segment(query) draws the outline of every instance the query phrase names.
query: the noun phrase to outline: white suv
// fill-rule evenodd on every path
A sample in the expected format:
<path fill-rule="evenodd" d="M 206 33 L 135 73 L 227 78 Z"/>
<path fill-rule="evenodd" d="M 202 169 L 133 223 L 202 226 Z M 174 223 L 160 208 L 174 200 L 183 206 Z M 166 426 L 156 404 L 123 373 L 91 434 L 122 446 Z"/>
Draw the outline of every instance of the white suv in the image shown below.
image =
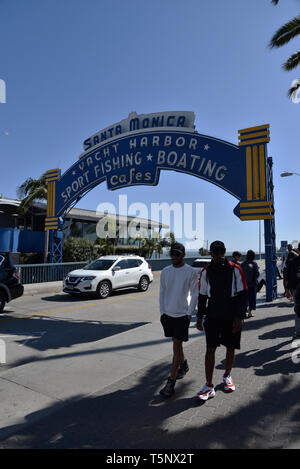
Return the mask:
<path fill-rule="evenodd" d="M 148 289 L 149 284 L 153 281 L 153 276 L 150 265 L 144 258 L 137 256 L 103 256 L 89 264 L 82 269 L 72 271 L 68 274 L 63 283 L 63 291 L 72 295 L 77 295 L 91 293 L 95 294 L 100 298 L 107 298 L 113 290 L 135 287 L 144 292 Z"/>

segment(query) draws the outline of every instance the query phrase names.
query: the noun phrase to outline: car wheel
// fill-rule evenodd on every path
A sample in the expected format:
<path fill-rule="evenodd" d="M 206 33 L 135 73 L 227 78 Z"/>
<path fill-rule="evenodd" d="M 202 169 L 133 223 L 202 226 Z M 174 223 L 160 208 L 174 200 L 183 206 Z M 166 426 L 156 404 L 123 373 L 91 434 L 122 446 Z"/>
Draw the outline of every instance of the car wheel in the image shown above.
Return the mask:
<path fill-rule="evenodd" d="M 0 313 L 2 313 L 4 309 L 6 301 L 6 298 L 4 293 L 2 292 L 0 292 Z"/>
<path fill-rule="evenodd" d="M 110 295 L 111 291 L 111 286 L 109 282 L 107 281 L 103 281 L 101 282 L 100 282 L 97 288 L 97 296 L 102 299 L 106 298 Z"/>
<path fill-rule="evenodd" d="M 142 276 L 144 277 L 141 277 L 138 287 L 139 291 L 143 291 L 143 292 L 147 291 L 147 290 L 149 286 L 149 280 L 147 276 Z"/>

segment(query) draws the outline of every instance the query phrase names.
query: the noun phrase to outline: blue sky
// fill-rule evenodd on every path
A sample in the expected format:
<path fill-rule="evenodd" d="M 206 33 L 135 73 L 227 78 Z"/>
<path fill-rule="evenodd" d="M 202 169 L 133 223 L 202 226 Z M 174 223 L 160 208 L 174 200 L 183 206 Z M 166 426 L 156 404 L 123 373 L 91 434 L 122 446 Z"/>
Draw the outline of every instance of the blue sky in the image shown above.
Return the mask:
<path fill-rule="evenodd" d="M 281 0 L 276 8 L 269 0 L 150 0 L 13 0 L 0 0 L 0 78 L 5 80 L 7 88 L 6 103 L 0 105 L 0 133 L 9 131 L 9 135 L 0 135 L 0 192 L 9 197 L 16 197 L 16 188 L 29 176 L 37 178 L 46 170 L 59 167 L 64 173 L 83 151 L 82 142 L 93 133 L 125 118 L 134 110 L 139 114 L 172 110 L 195 111 L 197 132 L 238 144 L 238 129 L 269 123 L 271 140 L 268 146 L 268 155 L 273 156 L 277 241 L 300 239 L 300 219 L 298 215 L 299 185 L 300 179 L 296 176 L 281 178 L 280 173 L 284 171 L 300 172 L 299 153 L 299 130 L 300 104 L 291 103 L 286 94 L 293 80 L 300 75 L 300 71 L 284 72 L 280 66 L 298 47 L 299 37 L 281 49 L 270 51 L 267 46 L 272 35 L 284 22 L 299 14 L 300 0 Z M 118 195 L 127 194 L 129 204 L 139 201 L 147 203 L 158 202 L 205 203 L 205 239 L 210 242 L 216 239 L 224 240 L 228 249 L 258 250 L 258 221 L 242 222 L 232 214 L 238 200 L 212 184 L 185 174 L 163 171 L 158 186 L 133 187 L 112 192 L 102 183 L 79 202 L 78 207 L 96 210 L 98 203 L 111 202 L 118 206 Z"/>

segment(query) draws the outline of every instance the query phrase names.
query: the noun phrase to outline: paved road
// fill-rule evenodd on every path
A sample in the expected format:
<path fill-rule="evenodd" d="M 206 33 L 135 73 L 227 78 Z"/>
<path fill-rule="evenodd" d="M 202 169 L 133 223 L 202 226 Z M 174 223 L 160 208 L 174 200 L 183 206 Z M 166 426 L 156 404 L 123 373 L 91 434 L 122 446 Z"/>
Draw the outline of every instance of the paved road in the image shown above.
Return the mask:
<path fill-rule="evenodd" d="M 170 353 L 170 341 L 164 338 L 159 320 L 158 296 L 159 290 L 159 274 L 156 273 L 148 291 L 143 294 L 133 289 L 115 293 L 105 300 L 89 299 L 74 299 L 62 293 L 25 296 L 11 303 L 0 318 L 0 339 L 5 341 L 6 349 L 6 363 L 0 366 L 0 423 L 0 439 L 6 438 L 25 425 L 72 402 L 94 393 L 147 366 Z M 192 336 L 199 336 L 199 332 L 194 329 Z"/>
<path fill-rule="evenodd" d="M 235 393 L 225 394 L 222 387 L 224 349 L 218 349 L 215 375 L 216 397 L 203 405 L 195 401 L 194 396 L 204 382 L 203 364 L 205 349 L 205 338 L 196 332 L 194 322 L 191 327 L 192 340 L 185 347 L 191 370 L 184 379 L 176 384 L 176 395 L 166 402 L 157 394 L 170 371 L 170 344 L 162 338 L 157 316 L 157 278 L 147 296 L 136 299 L 134 292 L 108 299 L 104 311 L 97 313 L 88 302 L 84 303 L 87 321 L 95 322 L 95 314 L 101 314 L 97 319 L 103 321 L 111 313 L 110 320 L 117 326 L 118 313 L 124 309 L 132 324 L 137 324 L 137 313 L 141 311 L 140 321 L 149 323 L 103 338 L 96 335 L 90 342 L 71 341 L 67 346 L 52 338 L 46 351 L 41 345 L 47 334 L 34 344 L 22 345 L 38 354 L 35 360 L 8 368 L 0 373 L 0 397 L 10 406 L 8 412 L 1 411 L 0 448 L 96 448 L 115 449 L 164 448 L 168 449 L 235 448 L 300 448 L 299 404 L 300 386 L 300 349 L 291 339 L 293 332 L 293 316 L 291 303 L 281 298 L 271 304 L 265 303 L 260 295 L 256 317 L 245 321 L 241 351 L 237 354 L 233 376 L 237 386 Z M 47 315 L 15 321 L 38 321 L 42 326 L 47 321 L 55 321 L 57 331 L 64 325 L 65 341 L 69 337 L 67 323 L 74 325 L 78 320 L 84 331 L 83 310 L 64 310 L 75 305 L 66 305 L 57 313 L 57 296 L 52 308 L 46 308 Z M 14 315 L 40 313 L 37 311 L 21 311 L 16 309 Z M 37 399 L 36 406 L 32 406 L 33 398 Z M 11 392 L 7 400 L 5 391 Z"/>
<path fill-rule="evenodd" d="M 86 298 L 72 298 L 64 293 L 48 294 L 37 294 L 20 298 L 8 304 L 0 318 L 0 338 L 5 339 L 7 348 L 7 365 L 0 368 L 0 373 L 9 368 L 40 358 L 43 352 L 48 352 L 48 357 L 64 348 L 74 349 L 81 344 L 91 344 L 103 339 L 157 321 L 159 316 L 158 311 L 158 275 L 146 293 L 141 293 L 134 289 L 119 291 L 103 301 L 94 297 Z"/>

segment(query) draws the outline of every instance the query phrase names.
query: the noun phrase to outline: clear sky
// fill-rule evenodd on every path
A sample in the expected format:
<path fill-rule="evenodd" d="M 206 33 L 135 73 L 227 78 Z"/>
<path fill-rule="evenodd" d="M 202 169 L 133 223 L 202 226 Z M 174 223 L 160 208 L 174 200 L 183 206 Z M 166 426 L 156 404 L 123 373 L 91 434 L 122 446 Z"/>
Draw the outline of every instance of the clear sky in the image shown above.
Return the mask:
<path fill-rule="evenodd" d="M 238 129 L 269 123 L 271 140 L 268 146 L 268 155 L 273 157 L 274 169 L 277 246 L 284 240 L 300 239 L 299 195 L 300 177 L 280 178 L 282 171 L 300 172 L 299 150 L 300 104 L 291 103 L 286 94 L 293 79 L 300 77 L 300 70 L 285 73 L 280 66 L 299 47 L 299 37 L 286 46 L 272 51 L 267 47 L 272 35 L 282 24 L 299 14 L 300 0 L 281 0 L 276 8 L 269 0 L 60 0 L 0 0 L 0 78 L 6 82 L 6 104 L 0 104 L 0 193 L 12 198 L 16 197 L 16 188 L 28 177 L 38 178 L 46 170 L 59 167 L 64 173 L 83 151 L 82 142 L 94 133 L 125 118 L 134 110 L 139 114 L 172 110 L 195 111 L 197 132 L 238 144 Z M 158 186 L 133 187 L 112 192 L 107 190 L 105 183 L 98 186 L 79 202 L 78 207 L 95 210 L 100 202 L 113 202 L 118 208 L 118 195 L 127 193 L 128 203 L 143 202 L 150 206 L 151 202 L 205 203 L 204 240 L 223 239 L 229 249 L 258 250 L 258 221 L 242 222 L 232 214 L 238 200 L 212 184 L 188 175 L 162 170 Z"/>

